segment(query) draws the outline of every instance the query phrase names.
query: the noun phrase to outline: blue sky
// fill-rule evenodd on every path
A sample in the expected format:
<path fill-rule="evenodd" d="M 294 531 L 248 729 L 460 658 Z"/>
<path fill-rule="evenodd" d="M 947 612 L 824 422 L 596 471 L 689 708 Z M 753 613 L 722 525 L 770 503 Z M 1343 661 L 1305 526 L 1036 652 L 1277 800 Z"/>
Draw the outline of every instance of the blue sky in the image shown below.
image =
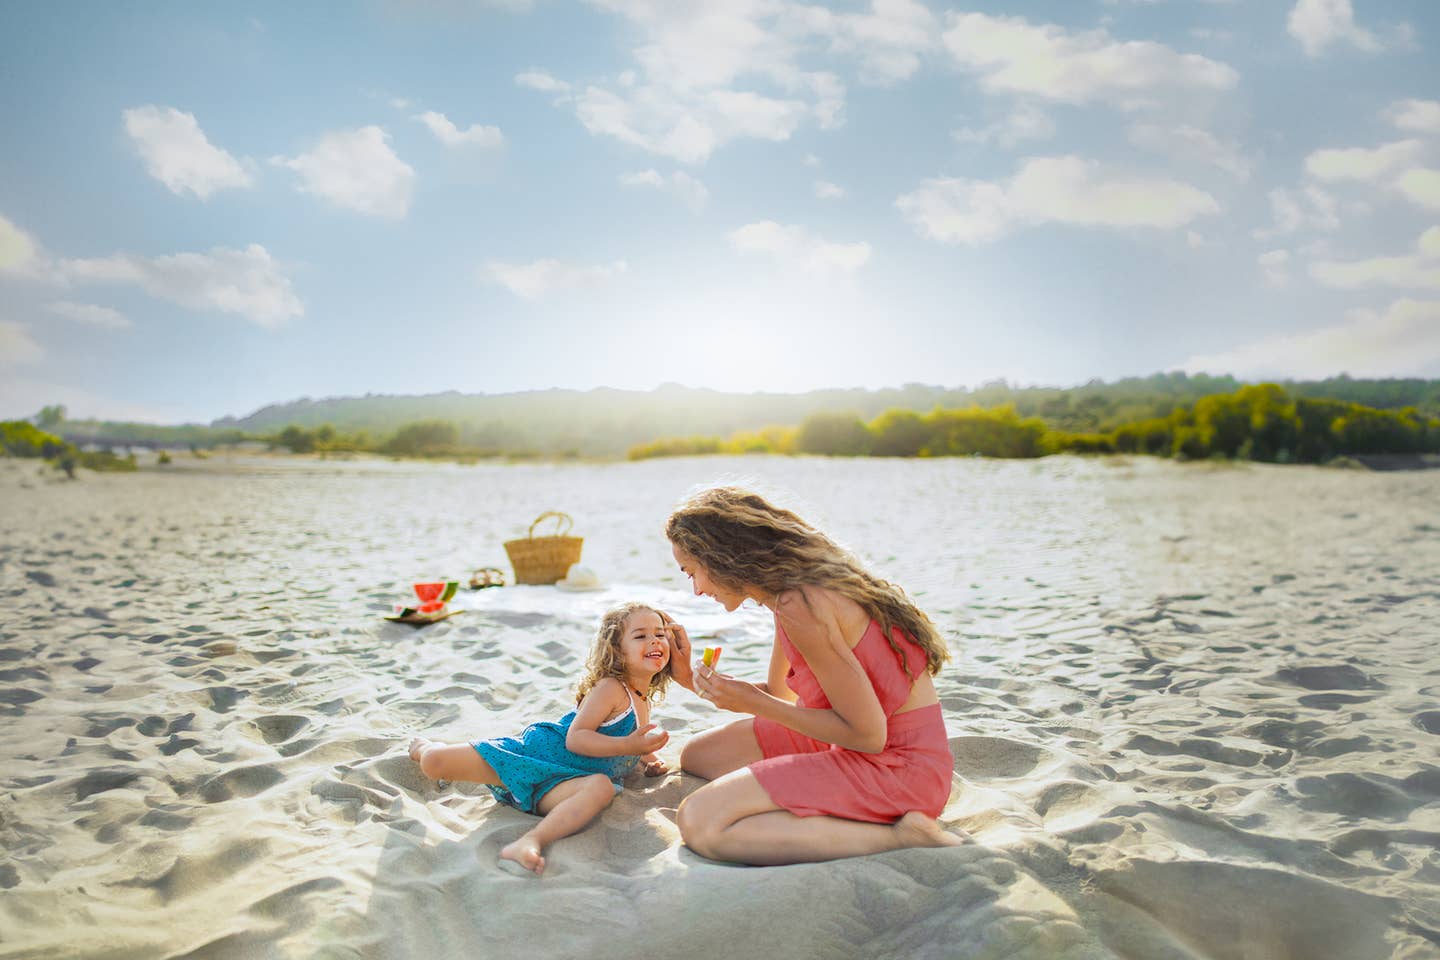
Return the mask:
<path fill-rule="evenodd" d="M 777 0 L 378 0 L 354 4 L 2 4 L 0 17 L 0 416 L 19 417 L 60 402 L 74 415 L 170 422 L 209 420 L 304 396 L 610 387 L 648 389 L 664 382 L 745 391 L 987 382 L 1066 384 L 1177 369 L 1255 377 L 1440 376 L 1440 6 L 1429 0 L 1066 0 L 948 4 L 898 0 L 821 4 Z"/>

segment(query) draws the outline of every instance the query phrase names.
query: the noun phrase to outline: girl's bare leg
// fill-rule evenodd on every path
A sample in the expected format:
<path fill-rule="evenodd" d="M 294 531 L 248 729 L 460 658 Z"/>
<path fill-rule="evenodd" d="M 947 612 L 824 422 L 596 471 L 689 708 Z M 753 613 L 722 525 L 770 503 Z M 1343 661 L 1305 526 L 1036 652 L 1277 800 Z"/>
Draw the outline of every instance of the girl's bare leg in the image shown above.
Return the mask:
<path fill-rule="evenodd" d="M 943 829 L 934 819 L 919 812 L 909 812 L 893 825 L 868 823 L 827 816 L 797 817 L 775 804 L 748 769 L 739 769 L 701 788 L 683 800 L 676 819 L 684 841 L 694 852 L 711 859 L 758 865 L 771 865 L 830 860 L 909 847 L 962 845 L 966 840 Z"/>
<path fill-rule="evenodd" d="M 467 781 L 500 786 L 501 780 L 493 769 L 470 744 L 447 744 L 439 743 L 416 737 L 409 746 L 409 756 L 420 764 L 422 772 L 428 777 L 436 780 Z"/>
<path fill-rule="evenodd" d="M 615 795 L 613 783 L 605 775 L 596 774 L 563 781 L 547 792 L 536 805 L 543 818 L 536 826 L 500 851 L 500 858 L 514 861 L 537 875 L 542 874 L 545 866 L 543 851 L 548 844 L 579 831 L 610 804 Z"/>
<path fill-rule="evenodd" d="M 754 719 L 748 717 L 703 732 L 689 739 L 682 749 L 680 760 L 682 771 L 712 780 L 765 758 L 754 735 Z"/>

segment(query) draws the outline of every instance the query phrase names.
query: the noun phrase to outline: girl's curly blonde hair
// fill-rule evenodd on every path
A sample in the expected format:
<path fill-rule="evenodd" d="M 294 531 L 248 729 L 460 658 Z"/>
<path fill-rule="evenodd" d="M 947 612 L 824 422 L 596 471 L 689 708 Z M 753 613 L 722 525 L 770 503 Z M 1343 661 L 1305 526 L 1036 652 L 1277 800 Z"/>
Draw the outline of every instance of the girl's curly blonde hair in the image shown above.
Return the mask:
<path fill-rule="evenodd" d="M 621 642 L 624 636 L 628 619 L 636 612 L 645 611 L 656 613 L 664 623 L 667 619 L 664 613 L 646 603 L 630 602 L 603 613 L 586 665 L 586 670 L 576 687 L 576 700 L 577 706 L 599 681 L 607 677 L 614 677 L 624 685 L 626 679 Z M 651 678 L 649 688 L 643 693 L 648 702 L 656 702 L 662 698 L 672 676 L 671 662 L 667 661 L 665 667 Z"/>
<path fill-rule="evenodd" d="M 694 494 L 669 516 L 665 530 L 668 539 L 702 564 L 714 582 L 736 591 L 750 585 L 776 595 L 810 585 L 826 588 L 854 600 L 878 623 L 908 676 L 911 670 L 891 633 L 897 626 L 925 651 L 928 672 L 934 676 L 951 655 L 931 619 L 910 600 L 901 588 L 869 573 L 856 557 L 790 511 L 775 506 L 753 492 L 738 487 L 716 487 Z"/>

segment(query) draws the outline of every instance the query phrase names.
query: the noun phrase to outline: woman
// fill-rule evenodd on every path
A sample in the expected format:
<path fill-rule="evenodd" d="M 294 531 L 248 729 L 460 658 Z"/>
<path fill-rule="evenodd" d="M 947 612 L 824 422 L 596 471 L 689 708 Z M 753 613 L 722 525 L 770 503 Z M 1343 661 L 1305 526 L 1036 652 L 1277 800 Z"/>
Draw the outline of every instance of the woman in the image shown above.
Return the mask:
<path fill-rule="evenodd" d="M 964 842 L 935 821 L 948 799 L 953 763 L 932 678 L 949 655 L 932 622 L 898 588 L 867 573 L 853 556 L 789 511 L 739 488 L 714 488 L 695 495 L 671 515 L 665 529 L 680 569 L 692 580 L 695 594 L 710 596 L 731 612 L 749 598 L 773 611 L 776 629 L 767 682 L 754 685 L 700 666 L 688 678 L 689 643 L 682 627 L 675 625 L 676 678 L 722 709 L 752 715 L 694 737 L 681 752 L 682 769 L 712 781 L 688 796 L 678 810 L 678 824 L 686 844 L 705 857 L 752 864 L 779 864 L 833 859 L 905 847 L 955 845 Z"/>

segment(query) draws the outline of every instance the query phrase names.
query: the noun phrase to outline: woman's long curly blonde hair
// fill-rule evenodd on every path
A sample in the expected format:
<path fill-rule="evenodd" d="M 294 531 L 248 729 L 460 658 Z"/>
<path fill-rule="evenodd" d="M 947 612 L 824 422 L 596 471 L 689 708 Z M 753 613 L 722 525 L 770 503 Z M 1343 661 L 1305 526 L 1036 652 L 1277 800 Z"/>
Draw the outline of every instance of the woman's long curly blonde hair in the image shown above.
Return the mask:
<path fill-rule="evenodd" d="M 930 618 L 909 599 L 901 588 L 867 572 L 856 557 L 790 511 L 775 506 L 751 491 L 735 487 L 716 487 L 693 495 L 671 514 L 666 525 L 667 538 L 701 564 L 716 583 L 730 590 L 740 590 L 749 585 L 776 595 L 810 585 L 826 588 L 855 601 L 878 623 L 909 677 L 911 669 L 892 634 L 897 626 L 926 652 L 928 673 L 935 675 L 949 658 L 949 651 Z"/>
<path fill-rule="evenodd" d="M 624 636 L 628 619 L 636 612 L 645 611 L 654 612 L 665 622 L 665 615 L 655 608 L 643 603 L 631 602 L 607 611 L 602 616 L 586 665 L 586 671 L 576 687 L 576 700 L 577 706 L 599 681 L 607 677 L 615 678 L 628 687 L 621 642 Z M 665 667 L 651 678 L 649 688 L 642 693 L 649 702 L 661 700 L 672 675 L 671 662 L 667 661 Z"/>

